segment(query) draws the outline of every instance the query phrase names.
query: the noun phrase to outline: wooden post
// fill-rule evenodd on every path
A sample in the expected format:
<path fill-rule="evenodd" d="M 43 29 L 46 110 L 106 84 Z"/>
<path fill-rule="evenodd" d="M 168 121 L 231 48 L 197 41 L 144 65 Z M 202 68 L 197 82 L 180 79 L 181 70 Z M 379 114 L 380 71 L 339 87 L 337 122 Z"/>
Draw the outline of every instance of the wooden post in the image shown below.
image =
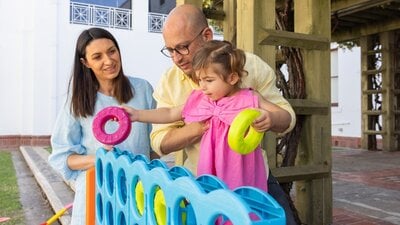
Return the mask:
<path fill-rule="evenodd" d="M 362 84 L 362 148 L 370 150 L 374 150 L 380 147 L 377 141 L 377 136 L 381 134 L 382 140 L 382 149 L 386 151 L 394 151 L 399 149 L 396 139 L 395 120 L 396 122 L 395 104 L 395 84 L 394 77 L 396 72 L 395 69 L 395 39 L 393 30 L 375 35 L 364 36 L 360 38 L 360 45 L 362 54 L 361 63 L 362 76 L 361 80 Z M 381 77 L 382 81 L 380 86 L 372 85 L 375 77 Z M 380 49 L 375 49 L 376 42 L 375 38 L 379 40 Z M 381 97 L 381 103 L 374 102 L 374 98 Z M 370 58 L 377 62 L 380 62 L 380 67 L 371 62 Z M 376 126 L 377 120 L 381 126 L 381 129 Z"/>
<path fill-rule="evenodd" d="M 396 72 L 395 67 L 396 63 L 394 58 L 396 53 L 395 52 L 396 46 L 394 38 L 394 31 L 388 31 L 380 34 L 380 38 L 382 46 L 382 107 L 382 111 L 387 113 L 382 114 L 382 124 L 384 133 L 382 135 L 382 149 L 385 151 L 394 151 L 399 150 L 396 142 L 395 133 L 394 135 L 395 127 L 395 115 L 394 111 L 395 107 L 394 94 L 394 77 Z"/>
<path fill-rule="evenodd" d="M 368 49 L 368 38 L 369 37 L 365 36 L 360 38 L 361 60 L 361 70 L 362 74 L 361 79 L 361 110 L 362 112 L 366 112 L 368 109 L 368 101 L 369 103 L 368 96 L 367 92 L 368 90 L 368 77 L 364 75 L 363 76 L 363 72 L 368 70 L 367 55 Z M 368 131 L 368 115 L 365 113 L 362 113 L 361 128 L 362 132 L 361 137 L 361 148 L 364 149 L 369 149 L 368 135 L 367 135 L 366 131 Z"/>
<path fill-rule="evenodd" d="M 237 44 L 236 39 L 237 35 L 236 28 L 236 10 L 237 6 L 236 1 L 224 1 L 223 5 L 223 9 L 225 13 L 225 18 L 223 21 L 223 32 L 224 40 L 227 40 L 231 42 L 235 45 Z"/>
<path fill-rule="evenodd" d="M 95 211 L 96 207 L 95 202 L 95 167 L 92 167 L 86 171 L 86 225 L 95 225 L 96 221 L 95 216 L 96 216 Z"/>
<path fill-rule="evenodd" d="M 237 0 L 237 21 L 236 19 L 237 27 L 236 25 L 237 33 L 237 47 L 249 52 L 251 52 L 259 56 L 263 59 L 273 68 L 275 68 L 275 46 L 269 45 L 260 45 L 260 34 L 262 33 L 262 29 L 275 29 L 275 1 L 268 1 L 246 0 Z"/>
<path fill-rule="evenodd" d="M 261 39 L 261 34 L 264 32 L 263 29 L 275 29 L 275 1 L 240 0 L 237 0 L 236 39 L 237 43 L 237 47 L 246 51 L 254 53 L 266 61 L 271 68 L 275 69 L 276 46 L 272 45 L 260 45 Z M 268 162 L 271 169 L 277 167 L 276 150 L 276 134 L 272 132 L 267 132 L 262 144 L 263 149 L 267 149 Z"/>
<path fill-rule="evenodd" d="M 332 180 L 330 171 L 328 175 L 322 178 L 318 178 L 296 182 L 296 205 L 303 223 L 308 224 L 332 224 Z M 307 118 L 304 123 L 298 155 L 297 165 L 314 165 L 331 167 L 331 116 L 330 111 L 326 114 L 318 115 L 313 115 Z M 307 99 L 313 100 L 324 103 L 330 103 L 330 50 L 318 50 L 306 48 L 302 50 L 304 71 L 305 75 Z M 294 32 L 299 33 L 313 35 L 326 38 L 330 41 L 330 1 L 310 0 L 294 1 L 294 19 L 295 23 L 294 28 Z M 329 41 L 327 44 L 329 49 Z"/>

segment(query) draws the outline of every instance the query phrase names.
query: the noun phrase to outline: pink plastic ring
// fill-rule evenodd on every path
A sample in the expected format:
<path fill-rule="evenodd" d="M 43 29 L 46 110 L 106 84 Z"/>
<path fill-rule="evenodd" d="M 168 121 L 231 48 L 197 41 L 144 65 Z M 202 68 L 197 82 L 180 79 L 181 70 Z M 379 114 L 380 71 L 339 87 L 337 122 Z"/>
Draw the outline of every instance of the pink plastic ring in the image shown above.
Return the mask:
<path fill-rule="evenodd" d="M 92 128 L 93 133 L 96 139 L 100 142 L 107 145 L 115 145 L 120 143 L 126 139 L 129 135 L 131 130 L 131 122 L 127 113 L 123 109 L 119 107 L 115 107 L 111 106 L 104 109 L 97 113 L 93 121 Z M 110 119 L 115 119 L 119 124 L 117 131 L 109 134 L 105 132 L 105 125 Z"/>

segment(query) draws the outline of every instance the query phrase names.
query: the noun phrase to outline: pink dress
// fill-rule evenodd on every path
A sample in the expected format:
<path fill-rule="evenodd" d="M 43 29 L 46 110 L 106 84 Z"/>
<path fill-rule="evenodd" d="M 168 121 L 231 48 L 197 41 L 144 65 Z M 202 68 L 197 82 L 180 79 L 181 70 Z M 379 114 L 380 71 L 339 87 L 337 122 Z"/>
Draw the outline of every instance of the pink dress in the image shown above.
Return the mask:
<path fill-rule="evenodd" d="M 194 90 L 189 97 L 183 110 L 182 115 L 185 122 L 208 121 L 210 127 L 203 136 L 200 145 L 200 153 L 197 171 L 197 175 L 208 174 L 215 175 L 226 183 L 231 190 L 240 186 L 252 186 L 267 191 L 267 181 L 265 165 L 260 146 L 254 151 L 246 155 L 241 155 L 230 149 L 227 139 L 229 128 L 232 121 L 239 112 L 247 108 L 258 108 L 258 97 L 254 95 L 250 89 L 242 89 L 233 96 L 223 98 L 217 101 L 213 101 L 206 96 L 199 90 Z"/>

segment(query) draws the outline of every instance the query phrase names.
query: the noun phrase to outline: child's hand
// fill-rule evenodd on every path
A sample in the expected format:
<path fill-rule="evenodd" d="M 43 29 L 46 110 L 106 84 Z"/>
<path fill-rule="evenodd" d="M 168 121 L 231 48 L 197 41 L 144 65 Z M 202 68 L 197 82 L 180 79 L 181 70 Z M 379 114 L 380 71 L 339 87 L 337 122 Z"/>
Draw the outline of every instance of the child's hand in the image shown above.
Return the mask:
<path fill-rule="evenodd" d="M 255 109 L 257 110 L 261 113 L 259 117 L 256 118 L 252 124 L 253 127 L 256 131 L 261 132 L 265 132 L 271 129 L 272 126 L 273 128 L 273 118 L 272 120 L 273 115 L 272 112 L 266 110 L 260 109 Z"/>
<path fill-rule="evenodd" d="M 112 145 L 103 145 L 103 148 L 108 151 L 114 150 L 113 149 L 114 146 Z"/>
<path fill-rule="evenodd" d="M 123 108 L 129 115 L 129 117 L 132 123 L 133 122 L 138 121 L 139 117 L 139 111 L 133 108 L 126 105 L 122 105 L 121 108 Z"/>

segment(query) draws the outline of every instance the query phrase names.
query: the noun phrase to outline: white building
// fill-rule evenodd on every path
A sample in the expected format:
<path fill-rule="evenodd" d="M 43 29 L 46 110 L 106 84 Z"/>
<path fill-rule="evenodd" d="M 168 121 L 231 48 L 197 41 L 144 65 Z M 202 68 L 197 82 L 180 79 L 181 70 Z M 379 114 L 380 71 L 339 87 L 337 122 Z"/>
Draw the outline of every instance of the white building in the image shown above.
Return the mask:
<path fill-rule="evenodd" d="M 361 134 L 361 64 L 361 53 L 359 47 L 353 47 L 352 49 L 340 48 L 336 45 L 332 43 L 331 48 L 331 94 L 332 104 L 331 108 L 332 124 L 332 145 L 337 146 L 345 147 L 360 148 Z"/>

